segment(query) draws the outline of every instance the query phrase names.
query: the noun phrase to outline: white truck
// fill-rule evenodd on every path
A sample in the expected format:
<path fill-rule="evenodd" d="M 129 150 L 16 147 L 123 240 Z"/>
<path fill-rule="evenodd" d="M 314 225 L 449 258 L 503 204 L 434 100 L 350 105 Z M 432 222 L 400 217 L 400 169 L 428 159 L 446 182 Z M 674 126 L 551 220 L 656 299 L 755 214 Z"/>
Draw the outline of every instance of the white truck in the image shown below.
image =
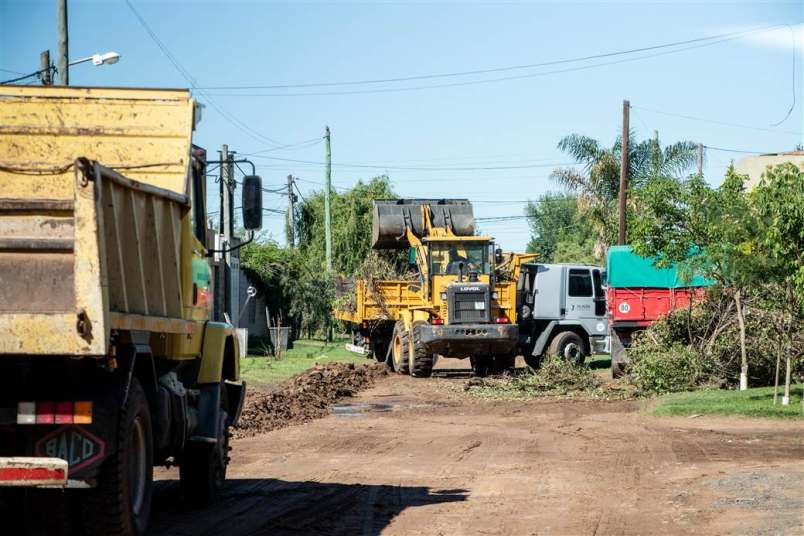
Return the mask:
<path fill-rule="evenodd" d="M 606 272 L 602 267 L 584 265 L 528 263 L 522 265 L 517 284 L 517 318 L 519 326 L 521 352 L 527 364 L 534 368 L 538 368 L 544 356 L 557 355 L 580 364 L 591 354 L 608 351 L 607 326 L 607 309 L 605 289 Z"/>

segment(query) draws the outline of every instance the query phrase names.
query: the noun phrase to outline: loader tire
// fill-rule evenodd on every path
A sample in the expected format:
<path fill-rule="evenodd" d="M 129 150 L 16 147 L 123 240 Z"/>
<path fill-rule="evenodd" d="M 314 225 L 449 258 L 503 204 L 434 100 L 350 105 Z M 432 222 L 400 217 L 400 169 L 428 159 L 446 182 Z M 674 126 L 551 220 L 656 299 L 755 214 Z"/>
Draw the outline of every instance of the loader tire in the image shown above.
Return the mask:
<path fill-rule="evenodd" d="M 216 441 L 215 443 L 188 442 L 180 462 L 180 485 L 184 498 L 188 505 L 194 508 L 203 508 L 211 504 L 215 499 L 225 482 L 229 458 L 229 421 L 225 396 L 226 390 L 222 384 L 221 406 Z"/>
<path fill-rule="evenodd" d="M 410 363 L 409 367 L 411 376 L 418 377 L 431 377 L 434 365 L 434 353 L 428 352 L 422 341 L 421 333 L 422 328 L 428 324 L 423 321 L 415 321 L 412 326 L 411 332 L 410 349 Z"/>
<path fill-rule="evenodd" d="M 580 365 L 584 363 L 586 357 L 585 346 L 582 338 L 577 333 L 570 331 L 563 331 L 554 336 L 548 348 L 548 355 L 553 356 L 558 356 L 567 361 Z"/>
<path fill-rule="evenodd" d="M 409 334 L 404 325 L 404 322 L 400 320 L 395 323 L 392 340 L 391 365 L 394 371 L 400 374 L 409 374 Z"/>
<path fill-rule="evenodd" d="M 492 374 L 501 374 L 515 367 L 516 355 L 495 355 L 491 357 L 490 372 Z"/>
<path fill-rule="evenodd" d="M 126 403 L 120 414 L 117 433 L 117 451 L 105 460 L 98 475 L 97 486 L 82 496 L 84 533 L 108 536 L 139 536 L 145 534 L 149 522 L 153 487 L 153 444 L 150 412 L 146 397 L 137 377 L 131 379 Z"/>

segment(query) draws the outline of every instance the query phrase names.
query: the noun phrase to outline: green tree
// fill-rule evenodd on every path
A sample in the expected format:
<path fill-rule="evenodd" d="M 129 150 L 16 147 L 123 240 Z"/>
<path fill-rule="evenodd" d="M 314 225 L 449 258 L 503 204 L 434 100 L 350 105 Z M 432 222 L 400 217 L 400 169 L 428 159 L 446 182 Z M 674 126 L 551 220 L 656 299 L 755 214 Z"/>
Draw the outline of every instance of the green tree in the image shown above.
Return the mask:
<path fill-rule="evenodd" d="M 630 231 L 635 252 L 646 257 L 657 257 L 657 266 L 666 266 L 675 263 L 686 277 L 699 273 L 717 281 L 731 292 L 734 301 L 739 327 L 741 358 L 740 389 L 747 388 L 748 368 L 743 297 L 747 288 L 762 278 L 766 273 L 767 261 L 758 249 L 757 239 L 758 223 L 744 189 L 745 177 L 738 175 L 730 167 L 721 187 L 714 189 L 709 187 L 701 176 L 693 176 L 685 182 L 663 177 L 651 180 L 635 193 L 640 209 L 634 216 Z"/>
<path fill-rule="evenodd" d="M 369 254 L 372 224 L 372 200 L 377 199 L 387 199 L 396 197 L 390 186 L 390 182 L 388 176 L 380 176 L 372 179 L 366 183 L 360 181 L 352 188 L 343 192 L 332 191 L 331 199 L 333 272 L 352 276 Z M 297 233 L 300 250 L 307 259 L 322 269 L 325 263 L 324 206 L 323 192 L 316 192 L 298 204 Z"/>
<path fill-rule="evenodd" d="M 531 230 L 531 238 L 527 246 L 527 251 L 539 253 L 541 262 L 560 262 L 591 263 L 595 262 L 593 231 L 591 224 L 580 214 L 576 195 L 563 193 L 548 193 L 542 195 L 534 202 L 529 202 L 525 210 Z"/>
<path fill-rule="evenodd" d="M 780 281 L 785 290 L 784 297 L 787 320 L 787 330 L 780 330 L 787 334 L 785 386 L 785 396 L 782 403 L 789 403 L 792 363 L 794 326 L 801 317 L 804 304 L 804 171 L 792 163 L 786 163 L 766 170 L 756 188 L 750 196 L 760 222 L 758 238 L 759 247 L 765 257 L 770 261 L 765 269 Z M 776 388 L 778 388 L 778 371 L 779 355 L 777 361 Z"/>
<path fill-rule="evenodd" d="M 617 241 L 617 205 L 622 148 L 622 140 L 619 136 L 612 147 L 604 147 L 598 140 L 579 134 L 570 134 L 559 141 L 558 148 L 576 160 L 580 165 L 580 169 L 574 167 L 558 168 L 552 172 L 550 177 L 577 194 L 581 213 L 590 220 L 597 234 L 596 254 L 601 259 L 607 247 Z M 655 178 L 664 177 L 680 178 L 695 166 L 696 144 L 688 141 L 682 141 L 662 148 L 657 134 L 653 139 L 640 141 L 631 133 L 628 153 L 629 171 L 629 189 L 640 188 Z"/>

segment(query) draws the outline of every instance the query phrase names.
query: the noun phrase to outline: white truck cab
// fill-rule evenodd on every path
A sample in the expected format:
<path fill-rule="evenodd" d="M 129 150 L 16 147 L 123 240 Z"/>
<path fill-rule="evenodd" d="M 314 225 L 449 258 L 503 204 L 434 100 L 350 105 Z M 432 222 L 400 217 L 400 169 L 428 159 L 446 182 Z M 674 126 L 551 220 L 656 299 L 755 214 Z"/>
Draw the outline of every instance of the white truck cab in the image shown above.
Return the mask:
<path fill-rule="evenodd" d="M 538 367 L 544 356 L 557 355 L 580 364 L 592 353 L 607 351 L 607 315 L 605 285 L 605 270 L 601 267 L 585 265 L 528 263 L 523 265 L 517 286 L 518 322 L 520 329 L 521 345 L 526 362 L 533 367 Z"/>

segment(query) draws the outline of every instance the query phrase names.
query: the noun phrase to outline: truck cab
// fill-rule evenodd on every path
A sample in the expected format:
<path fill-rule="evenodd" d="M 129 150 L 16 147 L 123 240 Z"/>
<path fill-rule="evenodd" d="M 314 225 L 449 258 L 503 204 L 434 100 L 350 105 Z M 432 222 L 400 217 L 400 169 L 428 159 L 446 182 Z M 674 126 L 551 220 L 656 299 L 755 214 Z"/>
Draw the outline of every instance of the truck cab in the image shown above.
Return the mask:
<path fill-rule="evenodd" d="M 607 315 L 605 285 L 606 273 L 602 267 L 583 265 L 529 263 L 522 266 L 517 285 L 518 322 L 520 330 L 521 344 L 526 361 L 531 366 L 538 367 L 542 358 L 548 355 L 557 355 L 581 364 L 587 356 L 607 349 Z"/>

